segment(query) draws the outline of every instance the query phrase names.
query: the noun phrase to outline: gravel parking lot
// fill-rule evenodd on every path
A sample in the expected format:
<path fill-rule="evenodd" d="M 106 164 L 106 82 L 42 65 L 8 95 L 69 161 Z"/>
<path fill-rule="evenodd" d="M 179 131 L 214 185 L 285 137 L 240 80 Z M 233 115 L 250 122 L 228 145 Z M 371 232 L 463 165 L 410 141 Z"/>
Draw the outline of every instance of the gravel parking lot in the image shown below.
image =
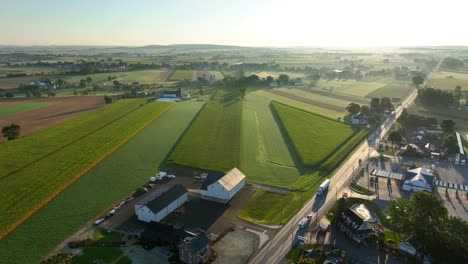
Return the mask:
<path fill-rule="evenodd" d="M 235 264 L 247 263 L 249 258 L 258 247 L 259 243 L 259 238 L 256 234 L 243 230 L 235 230 L 235 231 L 227 233 L 221 240 L 214 244 L 213 249 L 218 253 L 218 257 L 216 259 L 213 263 L 218 264 L 222 264 L 226 263 Z"/>

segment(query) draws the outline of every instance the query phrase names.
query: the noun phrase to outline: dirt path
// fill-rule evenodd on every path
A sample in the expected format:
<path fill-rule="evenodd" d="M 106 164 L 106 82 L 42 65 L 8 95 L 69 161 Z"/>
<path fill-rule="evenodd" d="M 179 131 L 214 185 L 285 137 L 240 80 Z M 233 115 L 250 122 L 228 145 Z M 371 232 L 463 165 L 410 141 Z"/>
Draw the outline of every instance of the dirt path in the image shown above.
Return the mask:
<path fill-rule="evenodd" d="M 312 105 L 318 106 L 327 109 L 338 112 L 343 112 L 345 108 L 329 104 L 314 100 L 305 98 L 280 91 L 276 90 L 265 90 L 265 91 L 281 96 L 298 101 Z"/>

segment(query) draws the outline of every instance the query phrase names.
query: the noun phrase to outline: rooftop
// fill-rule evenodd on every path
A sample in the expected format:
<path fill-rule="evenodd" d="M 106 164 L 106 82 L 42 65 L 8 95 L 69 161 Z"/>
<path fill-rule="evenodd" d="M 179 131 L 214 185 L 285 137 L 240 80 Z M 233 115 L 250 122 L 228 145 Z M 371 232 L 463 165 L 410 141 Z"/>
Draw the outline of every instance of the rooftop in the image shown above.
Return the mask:
<path fill-rule="evenodd" d="M 159 212 L 161 210 L 166 207 L 170 204 L 175 200 L 184 194 L 188 192 L 187 191 L 181 184 L 176 184 L 166 191 L 159 196 L 145 204 L 149 209 L 155 213 Z"/>
<path fill-rule="evenodd" d="M 241 171 L 236 168 L 234 168 L 225 174 L 217 172 L 210 172 L 207 177 L 204 181 L 201 187 L 202 190 L 207 190 L 207 187 L 215 182 L 219 182 L 220 186 L 221 184 L 225 189 L 229 191 L 245 178 L 245 176 Z"/>

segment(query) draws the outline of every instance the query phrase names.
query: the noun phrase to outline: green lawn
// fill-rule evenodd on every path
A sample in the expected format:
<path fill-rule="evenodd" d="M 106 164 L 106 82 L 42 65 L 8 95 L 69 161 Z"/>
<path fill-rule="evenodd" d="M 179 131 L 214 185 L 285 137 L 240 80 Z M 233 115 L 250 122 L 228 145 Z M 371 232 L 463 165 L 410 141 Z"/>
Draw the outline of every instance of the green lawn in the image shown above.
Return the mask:
<path fill-rule="evenodd" d="M 372 98 L 390 97 L 391 98 L 405 98 L 411 90 L 412 89 L 409 85 L 389 84 L 375 90 L 367 95 L 367 97 Z"/>
<path fill-rule="evenodd" d="M 259 91 L 252 92 L 252 93 L 269 99 L 273 101 L 275 101 L 289 105 L 307 111 L 317 113 L 324 116 L 336 119 L 337 118 L 341 118 L 345 116 L 345 111 L 344 107 L 342 112 L 339 112 L 324 108 L 314 105 L 298 101 L 278 95 L 261 90 L 257 90 Z"/>
<path fill-rule="evenodd" d="M 123 146 L 87 173 L 53 200 L 0 242 L 0 259 L 9 261 L 6 263 L 36 263 L 40 257 L 45 255 L 57 245 L 91 219 L 108 210 L 112 204 L 132 192 L 143 183 L 148 181 L 149 177 L 155 174 L 165 159 L 167 154 L 179 138 L 202 105 L 197 102 L 183 102 L 176 105 L 152 123 Z"/>
<path fill-rule="evenodd" d="M 101 228 L 97 228 L 99 229 L 96 229 L 93 235 L 95 240 L 98 241 L 104 242 L 115 241 L 121 241 L 122 239 L 122 235 L 119 233 L 114 231 L 106 230 Z"/>
<path fill-rule="evenodd" d="M 423 105 L 417 102 L 408 107 L 409 112 L 420 115 L 429 117 L 433 117 L 437 118 L 439 123 L 445 119 L 449 119 L 453 120 L 456 124 L 456 128 L 460 130 L 468 133 L 468 111 L 449 108 L 448 107 L 432 106 Z"/>
<path fill-rule="evenodd" d="M 130 264 L 131 262 L 129 258 L 124 255 L 120 248 L 113 248 L 98 247 L 94 248 L 83 248 L 83 255 L 75 258 L 72 263 L 75 264 L 103 263 L 116 264 Z"/>
<path fill-rule="evenodd" d="M 241 102 L 239 93 L 237 89 L 233 88 L 231 89 L 219 89 L 216 93 L 212 100 L 207 103 L 195 121 L 179 143 L 169 159 L 170 163 L 208 170 L 226 171 L 239 165 L 240 152 L 241 112 Z"/>
<path fill-rule="evenodd" d="M 0 167 L 0 181 L 4 177 L 47 155 L 92 133 L 113 122 L 119 118 L 138 108 L 141 104 L 145 103 L 145 100 L 137 99 L 130 100 L 120 100 L 113 104 L 107 105 L 96 110 L 88 112 L 70 120 L 68 120 L 55 126 L 47 128 L 13 141 L 6 142 L 0 145 L 0 159 L 3 163 Z"/>
<path fill-rule="evenodd" d="M 243 219 L 257 224 L 276 225 L 284 224 L 287 220 L 297 212 L 297 210 L 301 205 L 301 200 L 300 193 L 296 192 L 291 192 L 285 195 L 270 192 L 258 189 L 245 206 L 238 212 L 238 216 Z M 304 203 L 307 200 L 303 200 Z"/>
<path fill-rule="evenodd" d="M 60 149 L 26 167 L 0 179 L 0 222 L 0 233 L 8 232 L 16 225 L 29 216 L 32 211 L 39 208 L 55 196 L 75 179 L 85 173 L 88 168 L 92 167 L 107 154 L 111 152 L 173 104 L 169 103 L 148 103 L 132 112 L 71 144 Z M 29 137 L 34 139 L 34 133 Z"/>
<path fill-rule="evenodd" d="M 194 75 L 194 72 L 191 70 L 177 70 L 172 74 L 171 79 L 172 80 L 192 80 Z"/>
<path fill-rule="evenodd" d="M 325 161 L 327 157 L 335 151 L 348 139 L 355 133 L 352 127 L 320 116 L 315 114 L 275 102 L 272 104 L 294 146 L 294 148 L 299 156 L 302 164 L 307 167 L 316 167 Z"/>
<path fill-rule="evenodd" d="M 11 106 L 7 107 L 4 107 L 0 108 L 0 117 L 4 117 L 10 115 L 28 111 L 47 106 L 54 104 L 53 102 L 30 102 L 28 103 L 24 103 Z"/>

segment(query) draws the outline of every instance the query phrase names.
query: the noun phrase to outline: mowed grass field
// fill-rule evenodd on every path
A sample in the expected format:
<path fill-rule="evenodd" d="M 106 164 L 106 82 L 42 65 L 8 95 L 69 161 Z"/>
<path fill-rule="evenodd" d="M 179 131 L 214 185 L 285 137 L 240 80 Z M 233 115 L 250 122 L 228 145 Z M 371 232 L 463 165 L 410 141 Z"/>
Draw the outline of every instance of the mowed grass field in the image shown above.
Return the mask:
<path fill-rule="evenodd" d="M 241 163 L 240 168 L 247 177 L 249 182 L 271 185 L 286 188 L 288 188 L 302 176 L 299 168 L 300 164 L 291 144 L 284 134 L 284 131 L 274 115 L 270 104 L 271 100 L 265 97 L 260 96 L 255 93 L 249 93 L 242 103 L 243 107 L 242 111 L 241 156 Z"/>
<path fill-rule="evenodd" d="M 200 169 L 220 171 L 226 171 L 239 165 L 240 152 L 241 114 L 241 105 L 240 94 L 236 88 L 230 89 L 219 89 L 211 100 L 205 106 L 195 121 L 174 150 L 169 159 L 169 163 L 171 163 Z"/>
<path fill-rule="evenodd" d="M 468 73 L 443 72 L 437 72 L 439 73 L 434 73 L 431 80 L 429 81 L 428 86 L 433 87 L 438 89 L 447 90 L 453 91 L 457 85 L 461 86 L 463 90 L 467 91 L 468 89 Z"/>
<path fill-rule="evenodd" d="M 454 109 L 446 107 L 423 105 L 417 101 L 411 105 L 408 110 L 412 113 L 424 116 L 437 118 L 440 124 L 441 120 L 449 119 L 453 120 L 456 124 L 456 129 L 468 133 L 468 111 L 464 110 Z"/>
<path fill-rule="evenodd" d="M 282 123 L 303 165 L 307 167 L 317 167 L 324 162 L 329 155 L 335 151 L 348 139 L 354 134 L 354 130 L 351 126 L 341 123 L 295 108 L 280 103 L 274 102 L 272 104 Z"/>
<path fill-rule="evenodd" d="M 313 100 L 311 101 L 316 101 L 320 103 L 324 103 L 335 107 L 339 109 L 343 108 L 344 109 L 349 105 L 350 101 L 343 100 L 339 99 L 333 97 L 333 95 L 327 96 L 311 93 L 301 89 L 291 88 L 276 88 L 278 89 L 273 89 L 275 90 L 283 92 L 303 98 Z"/>
<path fill-rule="evenodd" d="M 2 117 L 14 114 L 28 111 L 44 107 L 53 104 L 53 102 L 31 102 L 27 103 L 23 103 L 6 107 L 1 107 L 0 105 L 0 117 Z"/>
<path fill-rule="evenodd" d="M 149 177 L 155 174 L 168 153 L 177 141 L 201 107 L 202 103 L 190 101 L 177 104 L 162 115 L 124 145 L 84 175 L 77 181 L 0 242 L 0 258 L 8 263 L 35 263 L 66 238 L 76 231 L 84 224 L 107 210 L 120 199 L 130 194 L 139 186 L 148 181 Z"/>
<path fill-rule="evenodd" d="M 194 77 L 194 71 L 190 70 L 176 70 L 172 75 L 170 79 L 174 81 L 183 80 L 192 80 Z"/>
<path fill-rule="evenodd" d="M 408 85 L 390 84 L 389 84 L 375 90 L 367 95 L 367 97 L 372 98 L 380 98 L 385 97 L 396 98 L 400 98 L 400 99 L 404 98 L 408 95 L 412 88 Z"/>
<path fill-rule="evenodd" d="M 149 103 L 144 105 L 86 136 L 49 154 L 38 160 L 0 179 L 0 224 L 0 234 L 4 235 L 22 222 L 52 199 L 76 180 L 108 154 L 112 152 L 150 122 L 170 107 L 173 103 Z M 30 134 L 29 138 L 34 138 L 34 134 Z"/>

